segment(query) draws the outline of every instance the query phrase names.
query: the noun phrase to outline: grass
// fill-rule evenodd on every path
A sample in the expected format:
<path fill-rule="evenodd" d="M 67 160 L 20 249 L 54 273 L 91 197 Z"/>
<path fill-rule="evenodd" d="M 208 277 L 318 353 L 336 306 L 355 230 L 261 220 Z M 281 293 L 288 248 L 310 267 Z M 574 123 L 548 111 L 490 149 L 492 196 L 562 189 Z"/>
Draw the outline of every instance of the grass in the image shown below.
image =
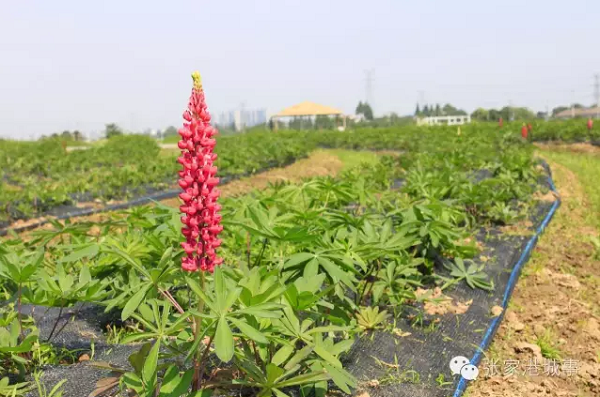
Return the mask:
<path fill-rule="evenodd" d="M 600 174 L 600 156 L 592 153 L 577 153 L 550 151 L 544 151 L 543 156 L 564 166 L 576 174 L 584 189 L 591 208 L 587 215 L 586 223 L 600 229 L 600 218 L 598 215 L 600 212 L 600 183 L 598 183 L 598 178 Z"/>
<path fill-rule="evenodd" d="M 355 151 L 339 149 L 335 149 L 331 150 L 323 150 L 336 156 L 342 161 L 344 165 L 342 170 L 345 170 L 353 168 L 363 163 L 374 164 L 378 162 L 381 156 L 374 152 L 370 151 Z"/>
<path fill-rule="evenodd" d="M 561 359 L 561 354 L 560 350 L 556 347 L 554 342 L 555 338 L 553 334 L 549 330 L 545 330 L 547 331 L 542 335 L 537 338 L 535 343 L 540 347 L 542 356 L 548 359 Z"/>

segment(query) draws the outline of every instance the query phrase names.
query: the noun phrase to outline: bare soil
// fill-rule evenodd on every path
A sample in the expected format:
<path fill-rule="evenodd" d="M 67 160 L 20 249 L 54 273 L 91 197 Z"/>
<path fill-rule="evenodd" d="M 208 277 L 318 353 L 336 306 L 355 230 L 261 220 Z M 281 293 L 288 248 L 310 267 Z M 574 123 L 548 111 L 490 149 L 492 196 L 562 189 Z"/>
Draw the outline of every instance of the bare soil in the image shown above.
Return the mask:
<path fill-rule="evenodd" d="M 600 261 L 593 259 L 594 248 L 589 241 L 589 236 L 594 230 L 584 222 L 589 203 L 575 173 L 557 163 L 550 163 L 562 200 L 562 205 L 537 246 L 532 258 L 523 271 L 500 329 L 479 368 L 480 372 L 479 378 L 470 385 L 465 395 L 471 397 L 505 396 L 509 397 L 532 396 L 562 396 L 583 397 L 600 396 Z M 519 360 L 519 370 L 510 376 L 506 371 L 508 360 Z M 551 372 L 555 358 L 558 374 Z M 539 365 L 535 372 L 532 362 Z"/>
<path fill-rule="evenodd" d="M 556 143 L 535 143 L 534 145 L 540 149 L 545 150 L 559 151 L 568 152 L 585 153 L 600 154 L 600 147 L 593 145 L 589 143 L 575 143 L 571 144 L 561 143 Z"/>

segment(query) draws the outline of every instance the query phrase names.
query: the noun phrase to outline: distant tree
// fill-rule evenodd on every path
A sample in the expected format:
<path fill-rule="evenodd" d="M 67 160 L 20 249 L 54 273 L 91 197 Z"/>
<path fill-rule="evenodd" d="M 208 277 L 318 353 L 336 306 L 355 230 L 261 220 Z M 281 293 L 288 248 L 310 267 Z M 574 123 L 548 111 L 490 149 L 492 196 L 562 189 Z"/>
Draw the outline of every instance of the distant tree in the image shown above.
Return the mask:
<path fill-rule="evenodd" d="M 59 135 L 57 133 L 53 133 L 52 135 L 51 133 L 51 138 L 58 138 Z"/>
<path fill-rule="evenodd" d="M 428 117 L 430 116 L 429 106 L 426 104 L 423 109 L 423 113 L 422 111 L 423 116 Z"/>
<path fill-rule="evenodd" d="M 333 119 L 328 116 L 324 115 L 317 115 L 315 119 L 314 127 L 317 129 L 321 130 L 326 129 L 334 129 L 336 125 L 336 120 Z"/>
<path fill-rule="evenodd" d="M 367 120 L 371 121 L 375 118 L 374 117 L 373 111 L 371 107 L 368 103 L 365 103 L 364 106 L 364 115 Z"/>
<path fill-rule="evenodd" d="M 361 100 L 359 102 L 355 110 L 355 114 L 357 115 L 365 113 L 364 112 L 364 105 Z"/>
<path fill-rule="evenodd" d="M 516 108 L 511 108 L 512 115 L 514 120 L 528 120 L 533 119 L 537 116 L 534 112 L 529 109 L 525 107 L 514 107 Z"/>
<path fill-rule="evenodd" d="M 77 130 L 74 130 L 72 134 L 73 138 L 75 141 L 79 141 L 83 140 L 83 136 L 81 132 Z"/>
<path fill-rule="evenodd" d="M 368 103 L 364 102 L 366 103 L 359 102 L 358 106 L 357 106 L 355 114 L 360 115 L 358 114 L 362 114 L 366 120 L 372 121 L 373 119 L 373 111 L 371 107 Z"/>
<path fill-rule="evenodd" d="M 546 119 L 547 115 L 548 116 L 547 112 L 538 111 L 536 115 L 537 118 L 540 119 Z"/>
<path fill-rule="evenodd" d="M 64 140 L 72 140 L 73 138 L 73 137 L 70 131 L 66 130 L 64 130 L 61 134 L 61 138 Z"/>
<path fill-rule="evenodd" d="M 268 126 L 269 130 L 273 131 L 274 129 L 274 123 L 272 118 L 270 118 L 268 122 Z"/>
<path fill-rule="evenodd" d="M 442 112 L 441 108 L 439 104 L 436 104 L 435 109 L 434 115 L 437 116 L 442 116 Z"/>
<path fill-rule="evenodd" d="M 178 134 L 178 132 L 177 128 L 173 126 L 168 126 L 163 132 L 163 137 L 174 136 Z"/>
<path fill-rule="evenodd" d="M 471 115 L 472 119 L 481 121 L 485 121 L 489 120 L 490 113 L 491 112 L 483 108 L 477 108 Z"/>
<path fill-rule="evenodd" d="M 553 117 L 557 115 L 559 113 L 569 109 L 571 107 L 562 106 L 557 107 L 553 108 L 551 113 Z"/>
<path fill-rule="evenodd" d="M 421 112 L 419 104 L 417 103 L 414 115 L 417 116 L 421 116 Z"/>
<path fill-rule="evenodd" d="M 489 112 L 489 120 L 492 121 L 497 121 L 502 117 L 503 117 L 499 110 L 493 109 L 489 109 L 488 114 Z"/>
<path fill-rule="evenodd" d="M 108 139 L 115 136 L 122 135 L 123 135 L 123 131 L 122 130 L 117 124 L 113 123 L 110 123 L 105 125 L 105 137 Z"/>

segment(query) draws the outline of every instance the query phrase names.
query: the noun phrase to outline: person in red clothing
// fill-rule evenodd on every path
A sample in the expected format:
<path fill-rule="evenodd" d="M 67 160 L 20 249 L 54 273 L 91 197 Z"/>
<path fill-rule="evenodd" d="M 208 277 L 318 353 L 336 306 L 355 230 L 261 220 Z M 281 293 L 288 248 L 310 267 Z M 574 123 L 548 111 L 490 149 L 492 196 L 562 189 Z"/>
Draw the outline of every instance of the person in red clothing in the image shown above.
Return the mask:
<path fill-rule="evenodd" d="M 532 124 L 530 123 L 527 124 L 527 129 L 530 134 L 532 131 Z"/>
<path fill-rule="evenodd" d="M 503 119 L 501 116 L 499 119 L 499 127 L 503 127 Z"/>
<path fill-rule="evenodd" d="M 587 122 L 587 125 L 588 131 L 591 131 L 593 127 L 593 121 L 591 117 L 590 117 Z"/>
<path fill-rule="evenodd" d="M 528 129 L 525 123 L 524 122 L 521 131 L 521 135 L 523 139 L 527 139 L 528 135 Z"/>

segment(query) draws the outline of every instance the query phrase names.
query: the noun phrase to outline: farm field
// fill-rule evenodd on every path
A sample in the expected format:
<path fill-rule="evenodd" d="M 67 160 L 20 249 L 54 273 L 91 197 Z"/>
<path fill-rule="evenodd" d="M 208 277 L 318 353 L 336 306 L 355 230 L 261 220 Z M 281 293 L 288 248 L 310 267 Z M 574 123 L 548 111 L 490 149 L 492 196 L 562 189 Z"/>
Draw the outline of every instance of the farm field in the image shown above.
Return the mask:
<path fill-rule="evenodd" d="M 471 358 L 481 341 L 481 327 L 490 327 L 514 262 L 497 251 L 519 253 L 545 215 L 558 205 L 546 181 L 547 171 L 531 144 L 520 140 L 517 127 L 500 128 L 492 124 L 455 128 L 374 129 L 351 132 L 254 134 L 218 138 L 219 174 L 239 176 L 269 166 L 296 163 L 222 185 L 221 215 L 224 228 L 219 249 L 225 264 L 204 278 L 180 271 L 183 254 L 178 200 L 140 207 L 83 222 L 59 223 L 28 233 L 26 240 L 13 235 L 0 241 L 0 300 L 5 300 L 0 326 L 0 378 L 29 383 L 52 387 L 60 381 L 67 397 L 127 388 L 141 395 L 153 395 L 155 388 L 164 388 L 164 395 L 184 395 L 192 383 L 221 396 L 240 389 L 249 395 L 322 395 L 339 392 L 373 396 L 404 395 L 451 396 L 460 381 L 447 366 L 453 352 Z M 513 340 L 544 346 L 541 359 L 551 358 L 555 348 L 564 357 L 584 359 L 588 371 L 598 370 L 598 354 L 549 342 L 552 331 L 566 340 L 594 329 L 592 319 L 571 334 L 550 327 L 553 317 L 534 318 L 526 306 L 529 299 L 554 304 L 552 297 L 542 298 L 539 285 L 546 291 L 556 286 L 566 299 L 576 298 L 591 319 L 598 317 L 594 248 L 599 226 L 592 210 L 600 207 L 598 187 L 592 182 L 598 167 L 596 154 L 577 155 L 549 149 L 536 152 L 549 163 L 564 201 L 526 268 L 489 355 L 512 354 Z M 132 176 L 113 182 L 111 194 L 105 195 L 106 181 L 116 175 L 105 173 L 90 183 L 93 197 L 128 199 L 138 189 L 173 187 L 178 169 L 173 153 L 157 150 L 156 144 L 141 137 L 128 137 L 88 150 L 84 168 L 50 148 L 48 161 L 61 163 L 42 171 L 40 148 L 30 147 L 40 158 L 35 166 L 27 149 L 6 161 L 5 185 L 15 190 L 3 203 L 17 202 L 40 181 L 53 188 L 62 179 L 72 181 L 93 169 L 127 168 Z M 483 375 L 466 391 L 474 396 L 530 389 L 531 379 L 497 383 Z M 584 372 L 576 379 L 553 380 L 558 389 L 590 396 L 597 392 L 597 377 Z M 89 194 L 87 187 L 77 184 L 62 201 L 37 194 L 43 204 L 28 209 L 30 215 L 74 200 L 69 194 Z M 25 182 L 19 176 L 17 163 L 39 172 L 39 180 Z M 429 343 L 437 352 L 424 361 L 413 355 Z M 526 325 L 522 334 L 508 331 L 515 314 Z M 555 260 L 569 254 L 560 247 L 575 248 L 569 269 Z M 367 355 L 371 341 L 384 344 L 388 351 Z M 88 381 L 85 387 L 74 387 L 73 379 Z M 12 211 L 5 207 L 6 219 L 19 218 Z M 535 330 L 536 324 L 550 330 L 547 335 Z M 585 288 L 573 288 L 572 276 Z M 55 308 L 45 315 L 40 305 Z M 14 153 L 9 141 L 2 149 Z M 203 364 L 199 374 L 192 363 Z M 555 239 L 575 246 L 554 244 Z"/>
<path fill-rule="evenodd" d="M 160 150 L 160 145 L 150 138 L 139 136 L 121 136 L 90 146 L 85 150 L 64 150 L 59 140 L 50 140 L 38 142 L 24 142 L 0 141 L 0 228 L 21 227 L 42 216 L 51 217 L 126 201 L 141 196 L 156 194 L 178 188 L 171 177 L 177 170 L 178 164 L 172 161 L 178 148 Z M 317 147 L 356 149 L 405 150 L 412 147 L 427 128 L 421 127 L 404 127 L 396 129 L 398 136 L 386 129 L 380 129 L 375 132 L 371 129 L 359 130 L 350 134 L 339 134 L 331 131 L 314 133 L 286 131 L 275 134 L 265 132 L 219 138 L 217 166 L 221 176 L 227 179 L 254 173 L 267 168 L 285 165 L 305 156 Z M 532 139 L 539 142 L 583 142 L 598 143 L 599 139 L 595 130 L 588 132 L 579 121 L 563 122 L 535 122 Z M 463 127 L 466 133 L 471 129 L 493 132 L 498 131 L 499 127 L 491 122 Z M 513 123 L 503 127 L 504 131 L 518 131 L 520 125 Z"/>

